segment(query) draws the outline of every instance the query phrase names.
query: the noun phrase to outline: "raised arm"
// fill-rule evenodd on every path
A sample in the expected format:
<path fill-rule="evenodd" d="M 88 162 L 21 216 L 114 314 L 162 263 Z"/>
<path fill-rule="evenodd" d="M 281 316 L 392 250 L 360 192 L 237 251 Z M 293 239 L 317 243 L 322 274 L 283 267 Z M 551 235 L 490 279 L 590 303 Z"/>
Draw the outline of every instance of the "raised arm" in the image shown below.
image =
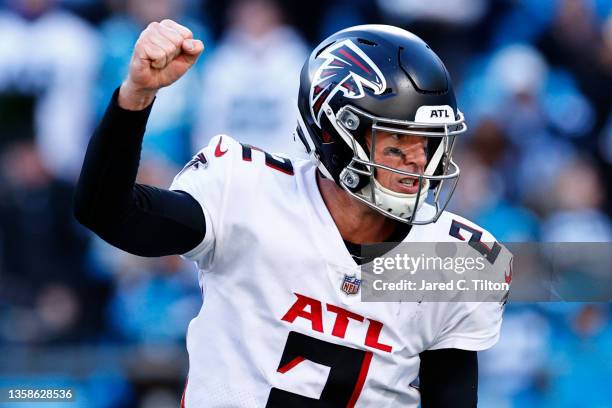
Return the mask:
<path fill-rule="evenodd" d="M 83 224 L 111 244 L 136 255 L 147 256 L 159 256 L 184 253 L 197 246 L 204 238 L 206 227 L 201 207 L 194 198 L 185 192 L 165 190 L 135 183 L 146 124 L 156 93 L 159 89 L 175 82 L 194 64 L 203 50 L 201 41 L 193 39 L 190 30 L 170 20 L 165 20 L 160 23 L 152 23 L 142 33 L 136 44 L 130 65 L 128 78 L 114 94 L 105 114 L 90 140 L 75 195 L 75 216 Z"/>

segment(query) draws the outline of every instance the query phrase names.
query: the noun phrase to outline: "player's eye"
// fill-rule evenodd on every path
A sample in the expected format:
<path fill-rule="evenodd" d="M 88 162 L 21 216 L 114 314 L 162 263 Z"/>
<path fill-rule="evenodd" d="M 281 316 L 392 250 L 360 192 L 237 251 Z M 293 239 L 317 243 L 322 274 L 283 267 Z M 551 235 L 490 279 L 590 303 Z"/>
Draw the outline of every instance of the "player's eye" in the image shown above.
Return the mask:
<path fill-rule="evenodd" d="M 385 155 L 388 155 L 401 157 L 403 154 L 403 153 L 399 148 L 393 147 L 386 147 L 383 152 L 384 152 Z"/>

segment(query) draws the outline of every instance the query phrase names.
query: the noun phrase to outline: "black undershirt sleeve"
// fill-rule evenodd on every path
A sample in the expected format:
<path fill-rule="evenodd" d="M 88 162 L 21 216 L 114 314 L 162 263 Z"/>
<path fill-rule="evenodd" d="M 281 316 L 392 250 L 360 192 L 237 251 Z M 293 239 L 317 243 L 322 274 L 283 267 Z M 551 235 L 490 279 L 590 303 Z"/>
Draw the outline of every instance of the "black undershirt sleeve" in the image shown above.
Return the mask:
<path fill-rule="evenodd" d="M 477 352 L 458 349 L 441 349 L 437 350 L 428 350 L 420 353 L 419 387 L 421 396 L 421 408 L 473 408 L 477 406 L 478 370 Z"/>
<path fill-rule="evenodd" d="M 141 111 L 130 111 L 120 108 L 117 102 L 118 90 L 116 90 L 102 120 L 95 131 L 89 143 L 75 194 L 74 207 L 75 218 L 110 244 L 133 254 L 143 256 L 160 256 L 185 253 L 194 248 L 203 240 L 205 233 L 205 218 L 199 203 L 186 192 L 172 191 L 135 183 L 139 164 L 142 141 L 152 105 Z"/>

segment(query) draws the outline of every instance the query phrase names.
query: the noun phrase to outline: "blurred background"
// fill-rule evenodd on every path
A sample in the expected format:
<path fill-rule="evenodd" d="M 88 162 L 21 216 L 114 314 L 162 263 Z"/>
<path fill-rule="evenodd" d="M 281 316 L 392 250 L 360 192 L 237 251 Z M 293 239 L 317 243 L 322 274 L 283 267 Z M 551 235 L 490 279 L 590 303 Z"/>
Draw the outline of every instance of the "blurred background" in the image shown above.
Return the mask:
<path fill-rule="evenodd" d="M 447 64 L 471 131 L 460 143 L 457 160 L 464 172 L 451 208 L 492 231 L 501 242 L 607 242 L 612 240 L 611 168 L 612 164 L 612 0 L 314 0 L 299 2 L 287 0 L 0 0 L 0 385 L 73 386 L 78 397 L 72 407 L 178 407 L 187 368 L 185 334 L 188 321 L 197 314 L 201 301 L 195 268 L 177 257 L 142 259 L 114 249 L 83 229 L 72 217 L 72 194 L 89 137 L 114 91 L 125 77 L 133 44 L 147 23 L 170 17 L 189 27 L 207 46 L 197 66 L 177 83 L 159 92 L 145 138 L 139 181 L 166 187 L 185 162 L 216 133 L 227 133 L 239 140 L 273 151 L 291 151 L 299 71 L 311 47 L 338 29 L 361 23 L 389 23 L 411 30 L 425 39 Z M 612 332 L 610 303 L 511 303 L 507 306 L 500 344 L 480 355 L 480 407 L 612 407 Z"/>

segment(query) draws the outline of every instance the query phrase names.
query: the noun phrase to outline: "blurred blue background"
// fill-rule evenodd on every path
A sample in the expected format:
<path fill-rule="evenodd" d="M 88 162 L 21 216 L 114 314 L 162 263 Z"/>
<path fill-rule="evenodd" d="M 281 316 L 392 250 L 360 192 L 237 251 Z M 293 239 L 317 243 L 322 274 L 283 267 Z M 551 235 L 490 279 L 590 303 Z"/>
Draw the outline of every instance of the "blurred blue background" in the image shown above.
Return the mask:
<path fill-rule="evenodd" d="M 463 172 L 451 209 L 483 225 L 504 242 L 611 242 L 612 88 L 612 0 L 313 0 L 306 2 L 262 0 L 211 1 L 179 0 L 0 0 L 0 385 L 72 386 L 78 395 L 73 407 L 178 407 L 187 365 L 184 338 L 188 322 L 198 312 L 201 300 L 195 268 L 176 257 L 142 259 L 114 249 L 81 228 L 72 217 L 72 193 L 88 139 L 112 93 L 125 77 L 132 47 L 141 30 L 150 22 L 170 17 L 189 27 L 207 46 L 197 66 L 173 86 L 162 90 L 155 104 L 144 144 L 139 181 L 163 186 L 210 137 L 221 132 L 269 150 L 291 151 L 299 70 L 310 48 L 337 29 L 360 23 L 388 23 L 406 28 L 423 37 L 448 65 L 470 130 L 457 149 L 457 160 Z M 480 355 L 480 407 L 612 407 L 612 332 L 610 304 L 554 303 L 507 305 L 500 344 Z"/>

